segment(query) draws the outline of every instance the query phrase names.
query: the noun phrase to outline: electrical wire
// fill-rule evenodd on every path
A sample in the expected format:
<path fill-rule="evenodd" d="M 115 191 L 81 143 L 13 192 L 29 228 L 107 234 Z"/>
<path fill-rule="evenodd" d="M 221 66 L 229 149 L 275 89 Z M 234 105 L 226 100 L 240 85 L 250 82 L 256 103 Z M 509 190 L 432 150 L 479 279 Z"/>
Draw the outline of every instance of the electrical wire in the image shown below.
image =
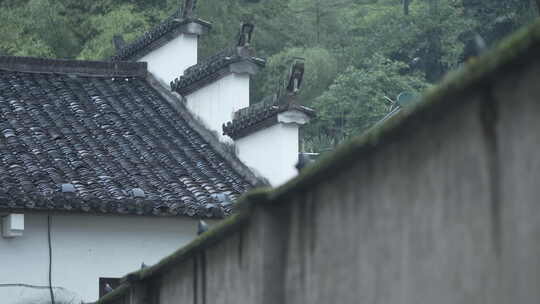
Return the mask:
<path fill-rule="evenodd" d="M 50 286 L 44 286 L 36 285 L 21 283 L 9 283 L 7 284 L 0 284 L 0 288 L 7 288 L 20 287 L 36 289 L 50 289 Z M 65 288 L 59 287 L 53 287 L 53 289 L 63 289 Z"/>
<path fill-rule="evenodd" d="M 54 294 L 52 284 L 52 252 L 51 231 L 51 215 L 47 215 L 47 225 L 48 239 L 49 259 L 49 270 L 48 275 L 50 296 L 51 300 L 51 304 L 55 304 Z"/>

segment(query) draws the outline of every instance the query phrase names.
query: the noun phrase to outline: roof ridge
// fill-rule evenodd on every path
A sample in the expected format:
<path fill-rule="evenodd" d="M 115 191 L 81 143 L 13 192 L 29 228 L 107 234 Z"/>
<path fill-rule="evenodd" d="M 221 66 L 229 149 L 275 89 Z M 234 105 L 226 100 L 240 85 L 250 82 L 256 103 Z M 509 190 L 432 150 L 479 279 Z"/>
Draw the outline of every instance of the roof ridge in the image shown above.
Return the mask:
<path fill-rule="evenodd" d="M 184 74 L 174 79 L 170 84 L 171 90 L 175 91 L 182 95 L 188 94 L 203 86 L 224 76 L 228 71 L 227 67 L 235 63 L 242 62 L 248 62 L 257 68 L 257 69 L 262 68 L 266 65 L 266 61 L 264 58 L 256 57 L 252 49 L 248 47 L 239 46 L 225 48 L 193 65 L 187 68 L 184 72 Z"/>
<path fill-rule="evenodd" d="M 178 9 L 169 16 L 154 26 L 131 42 L 126 44 L 120 49 L 115 51 L 115 54 L 108 59 L 114 61 L 136 60 L 142 57 L 176 37 L 176 33 L 181 32 L 179 33 L 185 32 L 193 34 L 202 34 L 203 32 L 211 27 L 211 23 L 202 19 L 193 17 L 183 17 L 181 9 Z M 190 23 L 195 23 L 199 25 L 200 29 L 192 28 L 185 28 Z"/>
<path fill-rule="evenodd" d="M 147 63 L 143 62 L 121 62 L 99 61 L 64 59 L 41 58 L 33 57 L 5 56 L 0 56 L 0 70 L 9 71 L 34 73 L 53 74 L 73 74 L 85 76 L 146 76 L 147 72 Z"/>
<path fill-rule="evenodd" d="M 195 64 L 193 65 L 188 67 L 184 72 L 185 75 L 192 73 L 194 73 L 197 68 L 197 67 L 206 65 L 211 63 L 224 57 L 232 57 L 237 55 L 236 48 L 237 47 L 226 47 L 211 55 L 204 58 Z"/>
<path fill-rule="evenodd" d="M 181 75 L 170 82 L 170 89 L 182 95 L 186 95 L 226 75 L 230 72 L 254 74 L 261 68 L 265 66 L 266 60 L 256 56 L 255 50 L 250 46 L 254 27 L 253 23 L 243 22 L 240 29 L 236 37 L 234 45 L 223 48 L 214 54 L 203 59 L 197 63 L 187 68 Z"/>
<path fill-rule="evenodd" d="M 284 112 L 294 110 L 304 113 L 309 117 L 315 117 L 315 111 L 310 108 L 294 102 L 294 96 L 290 95 L 287 95 L 279 97 L 276 94 L 265 97 L 262 101 L 250 105 L 234 112 L 232 121 L 222 124 L 223 134 L 229 136 L 234 139 L 238 139 L 264 127 L 277 123 L 277 115 Z"/>

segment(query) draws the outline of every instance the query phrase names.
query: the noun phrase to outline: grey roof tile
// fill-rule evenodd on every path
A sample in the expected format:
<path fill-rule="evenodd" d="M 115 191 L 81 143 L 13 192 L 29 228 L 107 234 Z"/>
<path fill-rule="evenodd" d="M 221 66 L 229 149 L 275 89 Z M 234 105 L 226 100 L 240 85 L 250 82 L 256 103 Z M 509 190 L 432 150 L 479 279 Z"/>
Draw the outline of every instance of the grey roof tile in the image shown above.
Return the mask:
<path fill-rule="evenodd" d="M 188 94 L 224 76 L 230 72 L 226 68 L 235 63 L 243 61 L 248 62 L 260 68 L 266 66 L 266 61 L 265 59 L 254 56 L 254 51 L 247 47 L 240 47 L 236 46 L 234 47 L 226 48 L 217 53 L 186 69 L 183 75 L 177 78 L 173 81 L 170 84 L 171 89 L 182 95 Z"/>
<path fill-rule="evenodd" d="M 37 72 L 32 71 L 34 59 L 0 57 L 0 209 L 17 210 L 50 210 L 121 214 L 182 215 L 206 217 L 220 217 L 231 212 L 231 206 L 215 199 L 215 194 L 227 195 L 233 200 L 253 186 L 222 153 L 218 153 L 213 145 L 180 113 L 162 95 L 136 67 L 142 64 L 134 63 L 112 70 L 113 76 L 107 76 L 108 66 L 89 75 L 87 66 L 84 71 L 77 70 L 74 62 L 51 60 L 39 60 Z M 63 73 L 65 65 L 70 66 L 69 73 Z M 138 71 L 132 76 L 128 75 L 131 68 Z M 49 72 L 44 72 L 44 64 L 49 66 Z"/>
<path fill-rule="evenodd" d="M 311 117 L 315 117 L 315 112 L 313 109 L 297 104 L 292 101 L 292 97 L 288 95 L 278 97 L 275 95 L 266 98 L 260 102 L 239 110 L 234 113 L 234 117 L 232 121 L 228 122 L 222 126 L 223 134 L 235 139 L 241 138 L 259 130 L 278 123 L 278 114 L 288 111 L 293 110 L 299 111 Z"/>
<path fill-rule="evenodd" d="M 149 30 L 132 42 L 122 46 L 111 58 L 112 61 L 124 61 L 137 60 L 175 38 L 181 33 L 192 31 L 187 28 L 188 23 L 197 24 L 202 28 L 207 30 L 211 27 L 210 23 L 201 19 L 195 18 L 192 16 L 183 16 L 180 8 L 170 16 Z M 119 40 L 119 36 L 115 39 Z"/>

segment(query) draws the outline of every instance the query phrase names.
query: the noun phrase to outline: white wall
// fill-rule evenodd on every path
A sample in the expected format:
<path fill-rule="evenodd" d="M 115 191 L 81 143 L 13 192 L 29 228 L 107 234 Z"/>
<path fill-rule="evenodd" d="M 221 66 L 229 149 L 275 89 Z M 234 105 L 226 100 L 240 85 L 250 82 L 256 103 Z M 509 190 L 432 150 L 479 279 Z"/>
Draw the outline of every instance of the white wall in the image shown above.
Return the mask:
<path fill-rule="evenodd" d="M 259 174 L 268 179 L 272 186 L 277 186 L 285 182 L 297 174 L 295 166 L 298 160 L 299 145 L 298 124 L 289 124 L 279 123 L 267 128 L 263 129 L 235 141 L 238 156 L 241 161 Z"/>
<path fill-rule="evenodd" d="M 59 301 L 63 298 L 74 299 L 74 303 L 95 301 L 98 297 L 98 277 L 121 277 L 130 272 L 139 269 L 142 262 L 148 265 L 154 264 L 191 240 L 196 236 L 197 220 L 189 218 L 168 218 L 128 216 L 68 215 L 52 215 L 53 286 L 62 287 L 55 292 Z M 26 304 L 33 300 L 41 299 L 45 301 L 50 298 L 48 289 L 38 289 L 19 287 L 6 287 L 5 284 L 28 284 L 48 287 L 48 252 L 46 214 L 26 214 L 24 236 L 10 239 L 0 238 L 0 304 Z"/>
<path fill-rule="evenodd" d="M 185 69 L 197 63 L 197 51 L 198 35 L 194 34 L 184 34 L 184 33 L 171 41 L 141 58 L 137 61 L 148 63 L 148 70 L 158 79 L 166 83 L 167 85 L 176 78 L 182 76 Z"/>
<path fill-rule="evenodd" d="M 232 142 L 228 136 L 222 135 L 222 124 L 232 120 L 234 112 L 242 108 L 249 106 L 249 85 L 250 75 L 246 73 L 241 74 L 231 73 L 224 77 L 186 96 L 188 109 L 205 124 L 207 128 L 218 133 L 220 140 L 227 142 Z"/>

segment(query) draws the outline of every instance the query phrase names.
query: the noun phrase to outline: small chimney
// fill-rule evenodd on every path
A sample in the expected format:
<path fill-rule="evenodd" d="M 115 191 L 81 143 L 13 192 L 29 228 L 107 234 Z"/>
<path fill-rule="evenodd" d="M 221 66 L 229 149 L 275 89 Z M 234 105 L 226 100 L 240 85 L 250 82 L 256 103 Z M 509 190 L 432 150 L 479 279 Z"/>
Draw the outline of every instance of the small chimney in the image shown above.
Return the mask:
<path fill-rule="evenodd" d="M 254 29 L 254 25 L 251 23 L 243 23 L 240 30 L 239 35 L 237 46 L 238 47 L 249 47 L 251 43 L 252 35 Z"/>
<path fill-rule="evenodd" d="M 315 114 L 312 109 L 300 105 L 295 101 L 303 81 L 304 67 L 304 60 L 296 57 L 285 85 L 284 93 L 279 92 L 273 96 L 267 97 L 263 101 L 242 109 L 236 112 L 233 120 L 222 126 L 223 134 L 234 139 L 237 154 L 240 160 L 259 174 L 266 178 L 274 186 L 280 185 L 296 175 L 299 151 L 299 127 L 308 122 Z"/>
<path fill-rule="evenodd" d="M 122 35 L 114 35 L 113 38 L 113 44 L 116 50 L 116 51 L 120 51 L 121 49 L 125 47 L 126 44 L 124 39 Z"/>
<path fill-rule="evenodd" d="M 289 79 L 287 87 L 288 94 L 292 95 L 296 95 L 298 92 L 302 83 L 304 71 L 304 58 L 295 57 L 295 63 L 291 66 L 291 70 L 289 74 Z"/>

